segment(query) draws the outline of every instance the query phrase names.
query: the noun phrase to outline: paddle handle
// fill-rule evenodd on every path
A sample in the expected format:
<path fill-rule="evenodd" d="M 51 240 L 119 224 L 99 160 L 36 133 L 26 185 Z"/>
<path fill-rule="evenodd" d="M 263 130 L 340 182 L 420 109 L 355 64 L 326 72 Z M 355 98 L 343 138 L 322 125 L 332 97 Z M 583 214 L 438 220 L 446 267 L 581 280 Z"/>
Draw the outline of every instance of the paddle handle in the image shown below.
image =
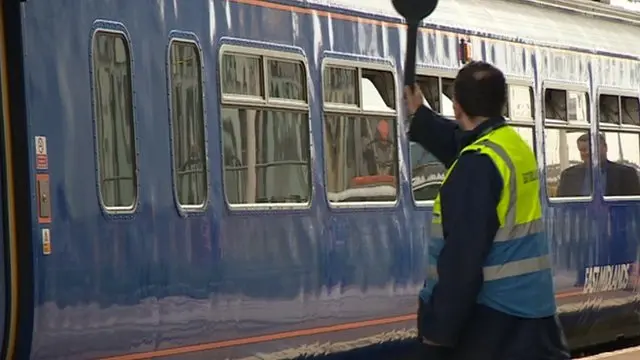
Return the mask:
<path fill-rule="evenodd" d="M 407 33 L 406 52 L 405 56 L 404 77 L 404 81 L 405 85 L 413 88 L 415 82 L 416 66 L 416 53 L 417 43 L 418 21 L 409 21 L 408 24 Z"/>

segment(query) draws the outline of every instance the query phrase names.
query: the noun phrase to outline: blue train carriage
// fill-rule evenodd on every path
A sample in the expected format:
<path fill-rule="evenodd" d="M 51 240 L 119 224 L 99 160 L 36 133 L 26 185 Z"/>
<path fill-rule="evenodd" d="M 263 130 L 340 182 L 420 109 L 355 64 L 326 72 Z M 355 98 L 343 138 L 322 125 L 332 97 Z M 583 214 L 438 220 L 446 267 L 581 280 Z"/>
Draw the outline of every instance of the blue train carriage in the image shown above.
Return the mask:
<path fill-rule="evenodd" d="M 413 336 L 417 293 L 423 281 L 430 210 L 445 170 L 430 154 L 407 142 L 401 98 L 405 28 L 388 1 L 227 0 L 223 1 L 87 1 L 1 0 L 0 55 L 2 93 L 1 246 L 0 330 L 5 358 L 63 359 L 228 358 L 322 356 L 348 353 L 380 357 L 395 344 L 408 343 Z M 638 333 L 637 286 L 639 197 L 627 170 L 640 166 L 638 16 L 605 6 L 562 0 L 515 1 L 492 0 L 448 0 L 422 25 L 418 43 L 419 83 L 430 107 L 450 116 L 453 77 L 467 56 L 496 63 L 509 77 L 509 100 L 504 114 L 535 150 L 538 159 L 561 318 L 573 348 Z M 614 179 L 600 171 L 614 163 L 627 165 Z"/>

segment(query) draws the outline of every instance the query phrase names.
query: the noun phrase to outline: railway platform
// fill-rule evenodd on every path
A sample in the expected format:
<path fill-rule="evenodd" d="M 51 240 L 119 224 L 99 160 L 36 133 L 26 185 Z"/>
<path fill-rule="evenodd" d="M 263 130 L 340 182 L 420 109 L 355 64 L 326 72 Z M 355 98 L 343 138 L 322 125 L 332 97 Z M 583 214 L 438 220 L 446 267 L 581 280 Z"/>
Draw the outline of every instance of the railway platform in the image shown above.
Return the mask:
<path fill-rule="evenodd" d="M 640 360 L 640 346 L 634 347 L 616 351 L 604 353 L 587 357 L 580 358 L 575 360 Z"/>

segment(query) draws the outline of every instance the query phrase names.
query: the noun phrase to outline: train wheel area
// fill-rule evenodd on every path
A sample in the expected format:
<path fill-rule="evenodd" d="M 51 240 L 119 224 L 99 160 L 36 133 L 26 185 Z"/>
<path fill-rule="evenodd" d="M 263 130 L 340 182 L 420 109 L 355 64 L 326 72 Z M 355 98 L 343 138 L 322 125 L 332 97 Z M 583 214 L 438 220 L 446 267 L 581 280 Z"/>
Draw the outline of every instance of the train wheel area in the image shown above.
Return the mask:
<path fill-rule="evenodd" d="M 640 338 L 636 337 L 631 338 L 621 338 L 617 340 L 572 351 L 572 358 L 578 360 L 597 360 L 601 359 L 620 360 L 640 359 Z"/>
<path fill-rule="evenodd" d="M 638 347 L 634 347 L 616 351 L 604 353 L 587 357 L 577 358 L 583 360 L 633 360 L 640 359 L 640 346 L 636 346 Z"/>

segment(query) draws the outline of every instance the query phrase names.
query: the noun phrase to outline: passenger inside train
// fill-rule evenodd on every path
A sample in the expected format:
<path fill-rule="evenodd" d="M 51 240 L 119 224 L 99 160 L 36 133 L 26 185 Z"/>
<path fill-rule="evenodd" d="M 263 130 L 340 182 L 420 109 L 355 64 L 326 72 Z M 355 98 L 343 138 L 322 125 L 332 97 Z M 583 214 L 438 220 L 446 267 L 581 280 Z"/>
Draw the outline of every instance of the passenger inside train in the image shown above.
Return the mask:
<path fill-rule="evenodd" d="M 640 195 L 640 181 L 638 177 L 638 171 L 632 167 L 624 164 L 611 161 L 607 158 L 607 143 L 605 135 L 600 133 L 598 137 L 599 144 L 600 168 L 602 172 L 601 182 L 604 196 L 621 196 Z M 573 196 L 590 196 L 591 176 L 590 168 L 591 158 L 589 142 L 589 134 L 585 133 L 578 138 L 577 145 L 581 158 L 583 162 L 572 166 L 562 171 L 557 192 L 557 195 L 566 197 Z"/>

